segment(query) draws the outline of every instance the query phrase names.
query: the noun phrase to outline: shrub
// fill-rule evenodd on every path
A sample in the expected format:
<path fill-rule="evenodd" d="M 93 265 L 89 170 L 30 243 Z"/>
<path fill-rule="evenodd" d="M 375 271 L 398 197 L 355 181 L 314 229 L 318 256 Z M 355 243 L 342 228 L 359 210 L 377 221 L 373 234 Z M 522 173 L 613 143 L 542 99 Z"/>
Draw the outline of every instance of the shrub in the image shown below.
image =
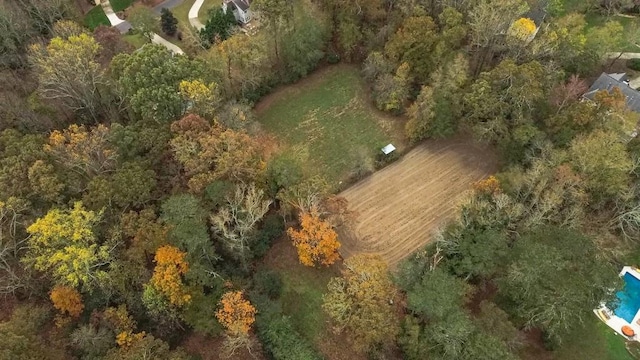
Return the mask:
<path fill-rule="evenodd" d="M 264 219 L 261 228 L 256 236 L 253 254 L 257 258 L 262 257 L 267 252 L 274 240 L 281 236 L 284 232 L 284 224 L 281 216 L 274 214 L 269 214 Z"/>
<path fill-rule="evenodd" d="M 274 314 L 264 314 L 258 317 L 256 324 L 258 330 L 257 334 L 260 339 L 264 349 L 269 358 L 275 360 L 320 360 L 321 358 L 310 343 L 297 332 L 289 318 L 278 313 Z"/>
<path fill-rule="evenodd" d="M 380 152 L 376 155 L 376 159 L 375 164 L 376 169 L 380 169 L 397 160 L 400 158 L 400 154 L 398 151 L 394 151 L 393 153 L 387 154 Z"/>
<path fill-rule="evenodd" d="M 629 59 L 627 62 L 627 67 L 633 70 L 640 71 L 640 59 Z"/>
<path fill-rule="evenodd" d="M 280 274 L 274 271 L 259 271 L 254 276 L 254 287 L 256 291 L 267 296 L 271 299 L 278 299 L 281 295 L 283 284 Z"/>
<path fill-rule="evenodd" d="M 335 64 L 339 62 L 340 62 L 341 59 L 339 55 L 335 53 L 329 53 L 326 58 L 328 63 L 331 64 Z"/>

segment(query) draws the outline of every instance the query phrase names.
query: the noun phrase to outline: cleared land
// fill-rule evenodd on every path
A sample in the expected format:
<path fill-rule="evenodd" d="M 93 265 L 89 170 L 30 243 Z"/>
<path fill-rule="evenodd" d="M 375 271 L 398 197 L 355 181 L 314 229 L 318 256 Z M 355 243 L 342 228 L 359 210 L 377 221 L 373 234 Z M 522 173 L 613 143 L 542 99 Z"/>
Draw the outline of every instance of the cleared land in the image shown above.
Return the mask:
<path fill-rule="evenodd" d="M 344 228 L 339 231 L 342 244 L 341 253 L 346 258 L 354 254 L 363 252 L 378 253 L 392 266 L 416 250 L 424 246 L 431 240 L 433 231 L 443 224 L 454 215 L 458 203 L 473 183 L 486 177 L 496 170 L 495 156 L 487 149 L 468 140 L 454 139 L 445 141 L 431 141 L 416 148 L 396 162 L 340 193 L 349 201 L 349 207 L 357 213 L 357 222 L 349 228 Z"/>

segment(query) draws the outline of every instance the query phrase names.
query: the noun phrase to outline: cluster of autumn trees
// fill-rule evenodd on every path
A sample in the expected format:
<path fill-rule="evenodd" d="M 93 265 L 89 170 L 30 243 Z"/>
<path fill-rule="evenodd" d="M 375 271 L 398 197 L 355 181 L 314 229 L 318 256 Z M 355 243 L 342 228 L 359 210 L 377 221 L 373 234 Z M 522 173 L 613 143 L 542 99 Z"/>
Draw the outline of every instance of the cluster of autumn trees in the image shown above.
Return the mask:
<path fill-rule="evenodd" d="M 322 359 L 314 344 L 282 310 L 282 278 L 257 266 L 276 238 L 287 237 L 301 264 L 321 273 L 340 260 L 337 229 L 357 217 L 322 178 L 309 173 L 297 157 L 277 150 L 261 132 L 251 109 L 253 102 L 276 85 L 302 78 L 324 58 L 360 64 L 378 109 L 407 116 L 406 136 L 413 142 L 466 132 L 496 148 L 505 164 L 498 174 L 476 185 L 454 221 L 440 231 L 433 245 L 412 256 L 392 274 L 383 260 L 373 255 L 356 255 L 339 264 L 342 275 L 329 280 L 320 309 L 354 349 L 380 358 L 400 353 L 406 359 L 515 359 L 522 348 L 522 329 L 541 329 L 550 347 L 561 346 L 615 283 L 617 265 L 638 260 L 637 241 L 640 232 L 639 141 L 629 137 L 638 120 L 619 91 L 597 93 L 593 101 L 578 101 L 587 88 L 586 77 L 598 74 L 607 53 L 620 50 L 624 39 L 621 25 L 613 21 L 587 28 L 584 14 L 567 14 L 554 4 L 545 26 L 537 30 L 525 13 L 540 4 L 533 0 L 414 0 L 310 1 L 256 0 L 251 6 L 261 13 L 263 30 L 254 35 L 212 33 L 205 48 L 199 38 L 186 48 L 190 56 L 174 56 L 161 46 L 147 45 L 134 52 L 115 29 L 102 27 L 91 33 L 74 21 L 74 4 L 64 0 L 22 0 L 0 5 L 0 24 L 4 34 L 0 50 L 0 293 L 22 302 L 0 326 L 0 357 L 48 359 L 188 359 L 188 355 L 177 346 L 190 331 L 224 338 L 225 355 L 259 348 L 272 359 Z M 479 290 L 489 293 L 478 305 L 472 300 Z M 41 330 L 54 323 L 46 337 Z"/>

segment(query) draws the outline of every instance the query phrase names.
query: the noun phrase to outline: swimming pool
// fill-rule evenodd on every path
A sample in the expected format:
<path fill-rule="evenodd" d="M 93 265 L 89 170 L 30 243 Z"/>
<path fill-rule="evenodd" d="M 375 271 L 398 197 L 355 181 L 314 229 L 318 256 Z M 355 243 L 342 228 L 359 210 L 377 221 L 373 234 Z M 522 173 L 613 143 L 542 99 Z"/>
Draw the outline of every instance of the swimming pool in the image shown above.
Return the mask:
<path fill-rule="evenodd" d="M 614 307 L 615 307 L 614 314 L 631 324 L 635 316 L 640 309 L 640 280 L 628 272 L 624 274 L 623 279 L 625 284 L 623 290 L 617 292 Z"/>

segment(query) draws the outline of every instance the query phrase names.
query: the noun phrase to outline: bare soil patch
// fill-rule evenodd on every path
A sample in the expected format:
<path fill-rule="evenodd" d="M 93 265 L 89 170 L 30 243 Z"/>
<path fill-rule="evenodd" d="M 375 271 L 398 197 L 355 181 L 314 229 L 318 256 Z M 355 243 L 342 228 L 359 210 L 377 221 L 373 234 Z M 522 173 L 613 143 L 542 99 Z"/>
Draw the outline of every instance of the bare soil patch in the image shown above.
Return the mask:
<path fill-rule="evenodd" d="M 224 357 L 221 352 L 221 348 L 223 347 L 224 337 L 220 336 L 214 338 L 200 333 L 194 332 L 182 342 L 181 346 L 189 355 L 196 356 L 203 360 L 243 360 L 248 359 L 261 360 L 265 360 L 265 357 L 263 356 L 259 341 L 254 336 L 253 339 L 256 345 L 250 354 L 246 349 L 239 349 L 235 354 L 230 357 Z"/>
<path fill-rule="evenodd" d="M 344 258 L 360 253 L 379 253 L 392 267 L 404 258 L 431 241 L 435 230 L 454 216 L 458 204 L 473 183 L 486 177 L 495 172 L 497 168 L 496 156 L 487 148 L 466 139 L 457 138 L 448 140 L 430 141 L 422 144 L 406 154 L 403 158 L 350 187 L 339 194 L 348 200 L 350 208 L 358 214 L 356 223 L 350 227 L 339 229 L 342 246 L 341 253 Z"/>

